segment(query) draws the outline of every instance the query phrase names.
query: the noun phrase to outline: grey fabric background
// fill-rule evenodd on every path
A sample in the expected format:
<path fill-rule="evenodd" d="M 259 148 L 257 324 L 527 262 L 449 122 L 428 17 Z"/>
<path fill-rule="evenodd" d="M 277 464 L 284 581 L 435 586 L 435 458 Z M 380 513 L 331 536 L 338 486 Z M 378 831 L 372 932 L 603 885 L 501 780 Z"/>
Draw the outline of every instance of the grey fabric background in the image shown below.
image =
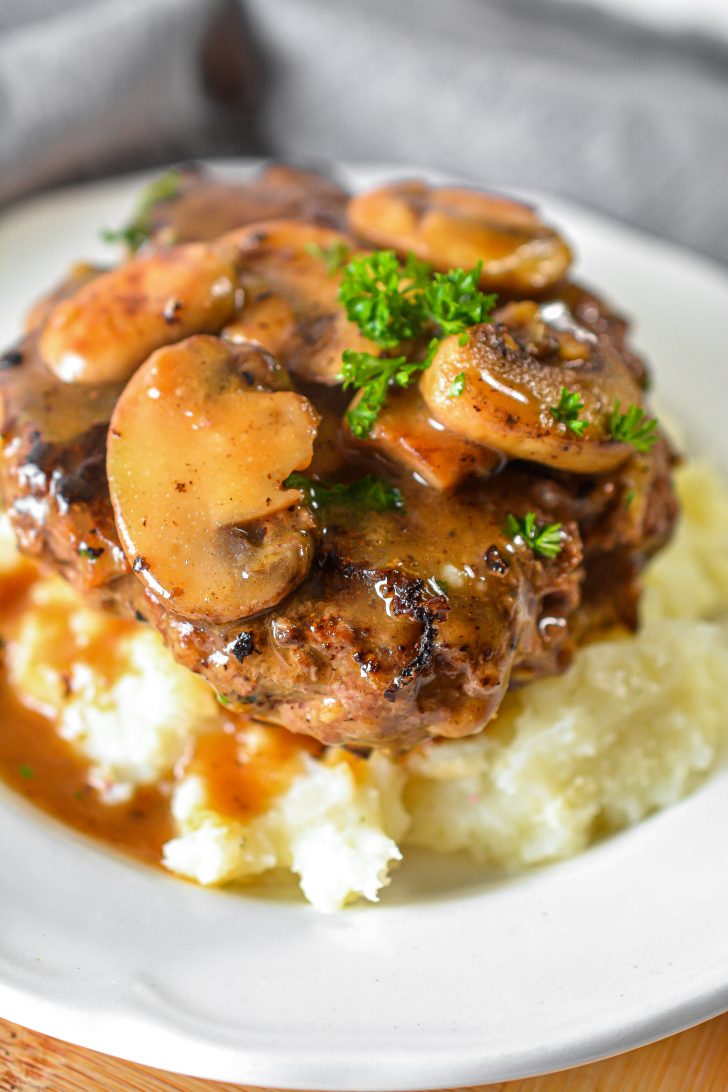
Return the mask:
<path fill-rule="evenodd" d="M 0 0 L 0 200 L 7 201 L 41 187 L 140 165 L 205 154 L 272 154 L 309 164 L 340 158 L 390 161 L 452 169 L 500 186 L 541 187 L 570 196 L 728 262 L 728 40 L 707 34 L 671 33 L 614 18 L 593 7 L 547 0 Z"/>

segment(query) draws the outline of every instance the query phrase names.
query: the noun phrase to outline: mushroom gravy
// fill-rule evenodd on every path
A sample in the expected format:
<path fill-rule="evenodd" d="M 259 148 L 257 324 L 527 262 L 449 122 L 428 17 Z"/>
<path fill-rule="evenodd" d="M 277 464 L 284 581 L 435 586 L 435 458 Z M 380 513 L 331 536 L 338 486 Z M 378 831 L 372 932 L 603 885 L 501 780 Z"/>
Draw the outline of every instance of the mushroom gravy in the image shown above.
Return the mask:
<path fill-rule="evenodd" d="M 88 780 L 88 765 L 69 742 L 59 736 L 51 719 L 25 705 L 11 684 L 4 663 L 0 675 L 0 776 L 7 785 L 46 813 L 84 833 L 98 838 L 149 862 L 159 861 L 162 844 L 173 834 L 168 795 L 161 786 L 139 789 L 128 802 L 112 805 L 106 804 Z M 4 646 L 23 612 L 29 607 L 28 592 L 41 575 L 32 563 L 21 562 L 15 570 L 0 577 L 0 631 Z"/>
<path fill-rule="evenodd" d="M 73 828 L 148 863 L 161 864 L 163 846 L 175 833 L 170 807 L 174 779 L 170 777 L 136 789 L 128 800 L 116 803 L 105 799 L 104 786 L 95 780 L 89 764 L 73 743 L 61 737 L 54 719 L 23 701 L 3 662 L 0 672 L 0 778 L 7 786 L 46 813 Z M 274 797 L 285 790 L 302 767 L 303 754 L 319 754 L 323 749 L 312 740 L 292 735 L 279 728 L 261 725 L 221 709 L 217 726 L 191 743 L 175 774 L 197 774 L 205 778 L 210 807 L 221 814 L 247 819 L 266 811 Z M 0 636 L 5 651 L 23 617 L 34 608 L 29 592 L 45 578 L 34 564 L 21 559 L 12 571 L 0 574 Z M 111 680 L 118 671 L 114 663 L 117 639 L 132 632 L 139 623 L 108 617 L 104 637 L 84 649 L 84 660 Z"/>

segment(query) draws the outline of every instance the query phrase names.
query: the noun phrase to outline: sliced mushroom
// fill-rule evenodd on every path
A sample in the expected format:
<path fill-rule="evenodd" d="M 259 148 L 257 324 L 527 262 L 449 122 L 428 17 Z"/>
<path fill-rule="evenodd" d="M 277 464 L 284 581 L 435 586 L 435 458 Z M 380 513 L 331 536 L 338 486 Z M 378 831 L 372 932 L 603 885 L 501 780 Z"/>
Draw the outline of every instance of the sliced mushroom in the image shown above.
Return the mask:
<path fill-rule="evenodd" d="M 402 255 L 410 252 L 442 271 L 455 267 L 471 268 L 482 261 L 481 286 L 513 294 L 539 292 L 560 281 L 571 263 L 571 253 L 567 244 L 554 230 L 545 225 L 531 207 L 499 196 L 464 188 L 437 188 L 418 181 L 405 181 L 384 186 L 353 197 L 348 206 L 349 219 L 354 233 L 379 247 L 392 248 Z"/>
<path fill-rule="evenodd" d="M 155 349 L 198 332 L 217 332 L 232 316 L 237 306 L 237 271 L 232 257 L 206 244 L 190 244 L 156 252 L 127 262 L 93 279 L 70 298 L 57 303 L 48 317 L 40 338 L 40 352 L 47 366 L 63 381 L 87 384 L 100 384 L 124 381 Z"/>
<path fill-rule="evenodd" d="M 431 416 L 418 388 L 412 386 L 406 389 L 393 390 L 367 437 L 363 439 L 355 438 L 345 422 L 344 428 L 348 443 L 360 450 L 381 456 L 410 472 L 436 489 L 445 490 L 452 488 L 472 474 L 486 476 L 499 470 L 505 461 L 500 453 L 465 439 L 446 428 Z M 352 404 L 361 399 L 358 393 Z"/>
<path fill-rule="evenodd" d="M 289 473 L 309 466 L 319 417 L 307 399 L 285 388 L 286 378 L 267 354 L 250 346 L 238 347 L 202 334 L 156 351 L 131 379 L 116 405 L 109 431 L 107 471 L 117 525 L 125 554 L 138 578 L 174 612 L 188 618 L 223 623 L 249 617 L 272 607 L 302 583 L 313 555 L 312 520 L 297 491 L 283 486 Z"/>
<path fill-rule="evenodd" d="M 607 472 L 627 459 L 633 449 L 609 438 L 607 421 L 616 399 L 624 407 L 642 404 L 642 392 L 627 363 L 608 341 L 580 328 L 560 310 L 556 327 L 548 324 L 552 303 L 541 306 L 529 302 L 512 305 L 514 310 L 501 313 L 515 324 L 513 330 L 502 323 L 473 326 L 464 345 L 456 335 L 442 340 L 430 367 L 420 379 L 420 389 L 432 413 L 441 423 L 466 439 L 498 449 L 512 458 L 527 459 L 579 473 Z M 551 407 L 558 407 L 563 389 L 577 393 L 583 404 L 577 415 L 588 426 L 580 436 L 554 415 Z"/>
<path fill-rule="evenodd" d="M 356 326 L 348 321 L 337 299 L 342 270 L 329 268 L 325 255 L 343 247 L 342 254 L 350 252 L 353 244 L 351 238 L 336 231 L 303 222 L 280 220 L 257 224 L 226 234 L 216 244 L 224 254 L 235 253 L 247 277 L 289 305 L 295 320 L 291 334 L 280 347 L 281 361 L 302 380 L 330 385 L 339 383 L 343 351 L 348 350 L 378 354 L 378 347 L 360 334 Z"/>
<path fill-rule="evenodd" d="M 215 239 L 225 232 L 249 223 L 284 217 L 337 225 L 344 221 L 345 192 L 325 176 L 280 163 L 272 163 L 258 176 L 247 182 L 229 181 L 195 164 L 177 171 L 179 186 L 175 197 L 154 204 L 148 211 L 147 218 L 152 237 L 156 241 L 185 242 Z"/>
<path fill-rule="evenodd" d="M 31 333 L 41 328 L 58 303 L 71 297 L 87 284 L 107 271 L 107 269 L 84 262 L 76 262 L 69 269 L 65 277 L 52 290 L 41 297 L 33 304 L 25 315 L 24 324 L 24 333 Z"/>
<path fill-rule="evenodd" d="M 280 296 L 258 285 L 246 286 L 244 306 L 233 322 L 223 328 L 222 337 L 236 344 L 251 344 L 261 346 L 275 356 L 279 356 L 295 333 L 296 318 L 290 304 Z"/>

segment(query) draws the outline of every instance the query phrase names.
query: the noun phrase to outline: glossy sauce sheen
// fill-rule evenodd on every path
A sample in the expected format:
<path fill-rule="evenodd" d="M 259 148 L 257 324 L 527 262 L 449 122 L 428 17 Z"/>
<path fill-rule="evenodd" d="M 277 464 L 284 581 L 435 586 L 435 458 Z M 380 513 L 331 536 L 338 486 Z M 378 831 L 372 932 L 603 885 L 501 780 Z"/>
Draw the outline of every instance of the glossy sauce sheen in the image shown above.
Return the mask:
<path fill-rule="evenodd" d="M 9 786 L 45 812 L 78 830 L 99 839 L 150 863 L 160 862 L 162 844 L 173 836 L 173 825 L 169 810 L 169 796 L 164 786 L 139 789 L 126 804 L 105 805 L 86 780 L 87 769 L 68 743 L 57 736 L 49 720 L 25 708 L 13 694 L 4 675 L 0 683 L 0 776 Z"/>
<path fill-rule="evenodd" d="M 280 547 L 293 541 L 280 520 L 258 520 L 255 529 L 233 525 L 235 550 L 246 553 L 245 573 L 280 571 L 276 594 L 229 609 L 177 612 L 187 581 L 161 579 L 165 559 L 120 546 L 118 531 L 129 505 L 112 510 L 106 462 L 107 423 L 120 395 L 119 385 L 85 386 L 82 395 L 50 376 L 39 358 L 36 332 L 21 345 L 15 363 L 1 379 L 7 439 L 0 482 L 20 544 L 110 611 L 139 615 L 156 627 L 179 663 L 203 675 L 240 719 L 252 715 L 330 744 L 375 747 L 395 755 L 430 737 L 461 737 L 483 730 L 510 686 L 563 670 L 591 622 L 585 596 L 613 554 L 624 560 L 620 589 L 610 585 L 608 603 L 636 600 L 639 567 L 667 540 L 675 516 L 665 444 L 638 458 L 599 432 L 614 395 L 624 404 L 640 402 L 646 368 L 624 345 L 625 325 L 575 285 L 556 283 L 528 248 L 548 243 L 563 276 L 569 248 L 528 209 L 487 196 L 482 225 L 503 224 L 511 244 L 526 235 L 525 281 L 488 284 L 506 297 L 538 289 L 540 300 L 507 301 L 496 324 L 477 325 L 463 345 L 455 335 L 442 339 L 431 366 L 410 391 L 395 392 L 366 441 L 348 436 L 342 424 L 352 392 L 337 385 L 343 342 L 358 331 L 335 306 L 336 279 L 306 247 L 345 241 L 313 223 L 228 224 L 234 235 L 224 237 L 243 257 L 247 308 L 280 297 L 283 328 L 296 319 L 280 355 L 296 392 L 308 395 L 322 419 L 307 474 L 345 484 L 371 472 L 400 491 L 404 507 L 382 511 L 342 503 L 305 510 L 313 563 L 299 582 L 289 578 Z M 398 187 L 418 229 L 430 204 L 450 210 L 457 221 L 473 220 L 469 207 L 484 201 L 468 191 L 433 194 L 420 183 Z M 508 527 L 528 513 L 542 526 L 559 525 L 559 553 L 542 557 Z M 588 438 L 579 437 L 551 412 L 567 381 L 583 398 Z M 140 508 L 142 522 L 171 485 L 185 484 L 175 471 Z M 629 391 L 605 386 L 617 374 L 632 382 Z M 585 624 L 571 625 L 581 602 Z M 187 546 L 184 530 L 176 533 L 180 550 Z M 450 397 L 459 376 L 460 396 Z M 368 245 L 379 241 L 362 229 Z M 439 253 L 446 268 L 453 255 Z"/>

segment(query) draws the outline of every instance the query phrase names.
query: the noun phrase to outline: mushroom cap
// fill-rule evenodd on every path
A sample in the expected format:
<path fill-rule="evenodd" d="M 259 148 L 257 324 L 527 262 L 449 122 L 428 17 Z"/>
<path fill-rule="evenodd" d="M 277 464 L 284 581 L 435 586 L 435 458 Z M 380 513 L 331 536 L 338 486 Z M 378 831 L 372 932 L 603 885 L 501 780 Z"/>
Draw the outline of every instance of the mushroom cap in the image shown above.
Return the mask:
<path fill-rule="evenodd" d="M 531 207 L 503 197 L 472 189 L 451 187 L 433 187 L 418 181 L 402 181 L 353 196 L 348 205 L 349 220 L 355 233 L 375 246 L 392 248 L 402 255 L 411 252 L 443 272 L 454 267 L 470 268 L 481 262 L 481 287 L 516 294 L 543 291 L 562 279 L 571 263 L 571 251 L 563 239 L 542 221 Z"/>
<path fill-rule="evenodd" d="M 278 321 L 267 334 L 258 328 L 255 335 L 268 348 L 274 348 L 265 338 L 274 338 L 282 361 L 291 372 L 305 381 L 334 385 L 340 384 L 342 352 L 347 351 L 378 353 L 378 347 L 359 332 L 355 324 L 349 322 L 338 298 L 342 269 L 329 267 L 325 256 L 339 248 L 341 254 L 354 256 L 357 252 L 351 237 L 335 230 L 294 220 L 277 220 L 252 224 L 222 236 L 216 244 L 222 254 L 233 256 L 241 271 L 243 284 L 253 286 L 248 295 L 252 301 L 262 289 L 274 294 L 279 320 L 287 314 L 281 303 L 287 304 L 294 319 L 288 332 L 283 329 L 284 321 Z M 225 334 L 233 339 L 245 332 L 246 312 L 245 306 L 239 320 Z"/>
<path fill-rule="evenodd" d="M 300 502 L 300 492 L 282 484 L 291 472 L 305 468 L 311 460 L 319 416 L 305 397 L 285 388 L 288 379 L 269 354 L 250 346 L 237 347 L 210 336 L 199 335 L 156 351 L 133 376 L 117 403 L 109 429 L 107 471 L 117 527 L 130 566 L 147 588 L 180 616 L 220 623 L 246 618 L 271 608 L 298 586 L 308 573 L 313 553 L 312 518 Z"/>
<path fill-rule="evenodd" d="M 430 367 L 421 377 L 420 390 L 433 416 L 449 429 L 468 440 L 494 448 L 513 458 L 530 460 L 577 473 L 594 474 L 611 470 L 626 460 L 632 452 L 629 445 L 612 440 L 607 429 L 609 413 L 617 399 L 622 405 L 641 404 L 642 392 L 626 362 L 607 341 L 582 345 L 581 357 L 574 357 L 574 335 L 566 334 L 563 349 L 556 340 L 554 353 L 542 360 L 528 351 L 504 324 L 497 323 L 472 327 L 464 344 L 456 334 L 441 341 Z M 551 408 L 558 405 L 563 387 L 579 395 L 583 403 L 579 416 L 589 427 L 579 436 L 552 415 Z M 462 393 L 453 397 L 453 385 L 457 379 Z"/>
<path fill-rule="evenodd" d="M 63 381 L 84 384 L 123 382 L 157 348 L 198 332 L 215 333 L 233 316 L 237 303 L 237 270 L 230 258 L 206 244 L 190 244 L 162 250 L 130 260 L 84 284 L 73 296 L 57 303 L 48 316 L 40 339 L 40 352 L 47 366 Z"/>

